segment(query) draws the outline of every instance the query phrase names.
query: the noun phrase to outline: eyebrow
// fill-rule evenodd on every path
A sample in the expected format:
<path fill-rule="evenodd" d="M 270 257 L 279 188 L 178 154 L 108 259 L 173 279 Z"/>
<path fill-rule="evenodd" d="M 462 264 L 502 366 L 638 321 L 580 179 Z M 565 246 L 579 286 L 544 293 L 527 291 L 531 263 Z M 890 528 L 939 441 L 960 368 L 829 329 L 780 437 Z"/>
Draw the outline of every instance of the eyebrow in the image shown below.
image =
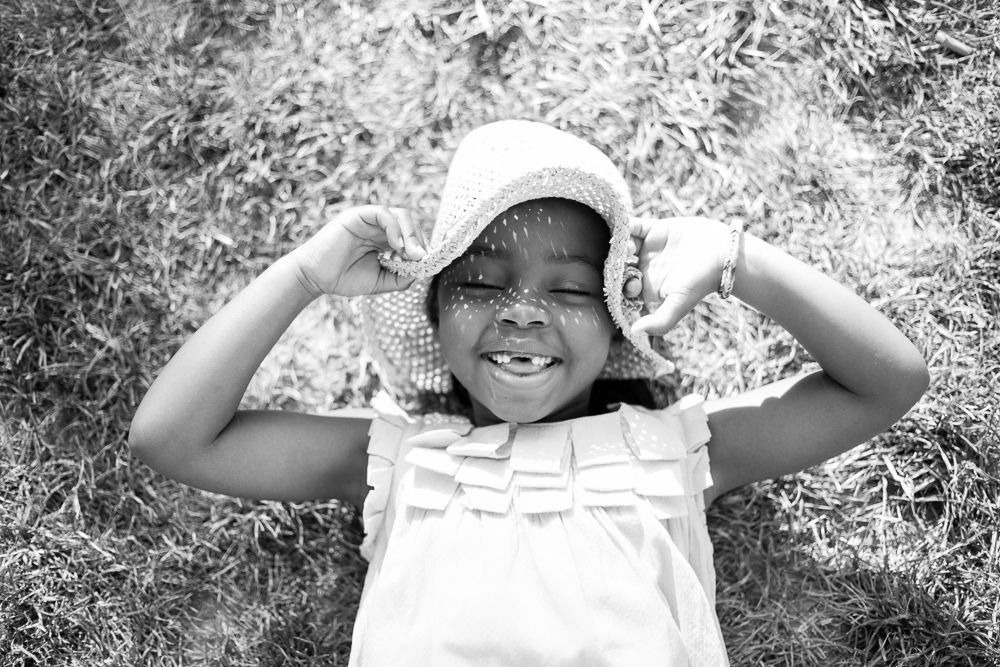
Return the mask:
<path fill-rule="evenodd" d="M 584 265 L 595 270 L 599 275 L 603 275 L 603 263 L 599 263 L 592 258 L 584 254 L 552 251 L 548 253 L 544 260 L 559 265 Z M 511 251 L 505 248 L 496 248 L 488 246 L 482 243 L 474 242 L 463 255 L 464 257 L 483 256 L 491 259 L 504 260 L 510 257 Z"/>

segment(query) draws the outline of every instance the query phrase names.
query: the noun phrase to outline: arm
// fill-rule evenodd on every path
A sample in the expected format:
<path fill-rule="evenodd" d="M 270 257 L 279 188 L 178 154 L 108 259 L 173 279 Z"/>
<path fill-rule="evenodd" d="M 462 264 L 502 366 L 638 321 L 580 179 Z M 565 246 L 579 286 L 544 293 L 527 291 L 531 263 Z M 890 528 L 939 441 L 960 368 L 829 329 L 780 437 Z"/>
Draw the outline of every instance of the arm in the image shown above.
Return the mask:
<path fill-rule="evenodd" d="M 734 295 L 786 328 L 818 362 L 823 370 L 780 381 L 739 395 L 708 402 L 707 407 L 712 435 L 709 448 L 715 484 L 706 498 L 710 503 L 715 497 L 744 484 L 801 470 L 850 449 L 888 428 L 916 402 L 929 384 L 926 364 L 914 346 L 893 325 L 866 302 L 841 285 L 763 241 L 747 234 L 737 267 Z M 704 228 L 693 232 L 684 253 L 710 258 L 700 263 L 701 269 L 690 269 L 699 280 L 689 280 L 683 298 L 669 298 L 684 289 L 660 289 L 665 304 L 653 315 L 636 324 L 641 330 L 664 333 L 699 300 L 716 289 L 729 228 L 713 221 L 699 220 L 690 223 Z"/>
<path fill-rule="evenodd" d="M 289 324 L 314 298 L 324 293 L 355 295 L 405 288 L 410 282 L 382 269 L 376 254 L 390 248 L 414 258 L 421 255 L 419 231 L 404 212 L 371 206 L 345 211 L 305 244 L 273 264 L 193 335 L 163 369 L 139 406 L 130 428 L 129 443 L 134 454 L 149 466 L 174 479 L 202 489 L 241 497 L 293 500 L 338 498 L 358 503 L 364 500 L 368 419 L 356 417 L 322 417 L 279 411 L 238 411 L 239 403 L 256 369 Z"/>

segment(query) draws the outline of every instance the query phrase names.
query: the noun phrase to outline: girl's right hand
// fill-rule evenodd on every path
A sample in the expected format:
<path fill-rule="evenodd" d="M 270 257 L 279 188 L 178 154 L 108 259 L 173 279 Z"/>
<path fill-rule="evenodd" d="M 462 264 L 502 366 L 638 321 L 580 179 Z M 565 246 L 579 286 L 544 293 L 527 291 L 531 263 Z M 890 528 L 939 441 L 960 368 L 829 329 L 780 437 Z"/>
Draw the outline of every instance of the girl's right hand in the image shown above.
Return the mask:
<path fill-rule="evenodd" d="M 427 254 L 422 232 L 405 209 L 373 205 L 365 205 L 344 210 L 306 242 L 289 254 L 296 262 L 298 276 L 304 287 L 315 297 L 325 294 L 344 296 L 366 295 L 406 289 L 415 278 L 398 275 L 384 268 L 377 257 L 388 250 L 402 259 L 419 260 Z"/>

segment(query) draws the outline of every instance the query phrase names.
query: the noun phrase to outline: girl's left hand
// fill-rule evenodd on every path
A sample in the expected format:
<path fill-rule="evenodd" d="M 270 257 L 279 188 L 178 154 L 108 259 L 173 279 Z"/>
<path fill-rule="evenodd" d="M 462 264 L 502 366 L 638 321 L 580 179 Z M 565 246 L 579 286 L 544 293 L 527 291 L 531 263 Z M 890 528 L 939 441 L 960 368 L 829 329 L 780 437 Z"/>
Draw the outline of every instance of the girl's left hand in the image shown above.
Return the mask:
<path fill-rule="evenodd" d="M 650 312 L 633 324 L 632 333 L 639 335 L 665 335 L 704 298 L 718 290 L 729 245 L 729 227 L 712 219 L 696 217 L 680 217 L 663 219 L 631 218 L 631 236 L 636 248 L 639 269 L 643 274 L 641 294 Z"/>

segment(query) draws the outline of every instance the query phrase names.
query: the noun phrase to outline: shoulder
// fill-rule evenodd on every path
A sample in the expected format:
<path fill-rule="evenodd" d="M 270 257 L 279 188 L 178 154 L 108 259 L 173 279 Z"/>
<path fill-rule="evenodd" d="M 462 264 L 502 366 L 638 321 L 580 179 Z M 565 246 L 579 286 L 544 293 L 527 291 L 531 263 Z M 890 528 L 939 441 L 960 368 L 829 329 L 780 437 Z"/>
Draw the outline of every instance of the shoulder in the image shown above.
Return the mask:
<path fill-rule="evenodd" d="M 630 424 L 634 419 L 633 415 L 637 414 L 653 417 L 673 428 L 676 433 L 684 439 L 686 448 L 690 451 L 702 446 L 708 441 L 711 435 L 708 424 L 707 403 L 702 395 L 692 394 L 681 397 L 666 407 L 652 409 L 628 403 L 622 403 L 619 410 Z"/>
<path fill-rule="evenodd" d="M 445 425 L 453 426 L 457 424 L 462 424 L 472 428 L 471 422 L 466 417 L 436 412 L 429 412 L 422 414 L 408 412 L 391 398 L 386 392 L 382 391 L 372 398 L 370 410 L 371 418 L 368 433 L 369 438 L 368 453 L 385 459 L 394 460 L 400 443 L 417 434 Z"/>
<path fill-rule="evenodd" d="M 630 433 L 630 445 L 637 450 L 640 459 L 644 458 L 640 442 L 651 436 L 657 443 L 670 443 L 675 456 L 681 457 L 686 474 L 686 485 L 690 494 L 703 494 L 704 505 L 698 505 L 703 508 L 714 500 L 714 467 L 711 461 L 709 447 L 713 434 L 710 428 L 707 403 L 702 395 L 684 395 L 665 408 L 651 409 L 625 404 L 620 409 Z"/>

